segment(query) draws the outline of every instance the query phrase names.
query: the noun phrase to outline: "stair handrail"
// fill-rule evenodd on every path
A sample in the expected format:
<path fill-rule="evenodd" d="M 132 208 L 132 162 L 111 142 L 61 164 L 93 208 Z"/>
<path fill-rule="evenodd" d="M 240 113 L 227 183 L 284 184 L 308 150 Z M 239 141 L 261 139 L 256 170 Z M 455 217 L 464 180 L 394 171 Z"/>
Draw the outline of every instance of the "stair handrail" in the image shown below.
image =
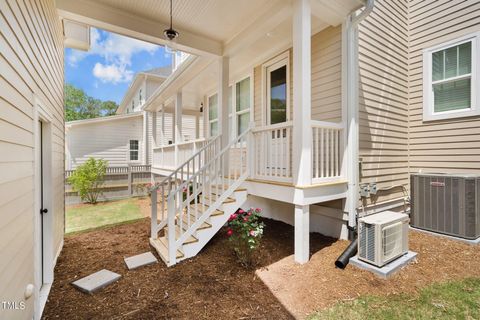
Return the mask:
<path fill-rule="evenodd" d="M 190 174 L 190 163 L 192 163 L 192 173 L 195 172 L 195 159 L 198 158 L 199 166 L 202 159 L 202 154 L 204 154 L 205 152 L 204 161 L 208 160 L 206 154 L 209 148 L 213 148 L 212 157 L 215 153 L 216 144 L 220 142 L 220 135 L 217 135 L 212 139 L 193 155 L 189 158 L 181 165 L 166 177 L 159 183 L 155 183 L 150 190 L 151 198 L 151 237 L 156 239 L 158 232 L 169 222 L 165 218 L 165 206 L 167 198 L 165 196 L 165 187 L 167 187 L 167 197 L 171 192 L 172 184 L 177 184 L 178 176 L 183 179 L 184 170 L 186 167 L 187 174 L 187 178 Z M 162 199 L 161 204 L 161 215 L 160 213 L 161 220 L 158 224 L 157 200 L 159 189 L 161 189 L 161 195 Z"/>
<path fill-rule="evenodd" d="M 195 157 L 197 157 L 208 148 L 218 141 L 220 141 L 220 135 L 218 135 L 212 139 L 200 149 L 193 155 L 189 158 L 170 174 L 166 177 L 159 183 L 154 185 L 151 190 L 153 192 L 154 190 L 158 190 L 164 182 L 171 179 L 175 176 L 180 172 L 181 172 L 181 169 L 186 167 L 188 163 L 192 161 Z"/>
<path fill-rule="evenodd" d="M 169 196 L 174 193 L 178 192 L 179 190 L 183 190 L 184 187 L 188 185 L 188 182 L 198 175 L 199 172 L 201 171 L 215 160 L 217 159 L 223 154 L 227 151 L 235 144 L 245 136 L 251 131 L 251 128 L 246 129 L 244 132 L 234 139 L 218 153 L 213 157 L 201 168 L 187 180 L 186 180 L 178 187 L 174 191 L 173 190 Z"/>
<path fill-rule="evenodd" d="M 246 137 L 252 132 L 250 127 L 236 138 L 231 140 L 221 151 L 217 153 L 203 165 L 204 166 L 190 176 L 174 190 L 170 192 L 167 198 L 167 223 L 169 232 L 167 237 L 169 262 L 174 265 L 176 258 L 176 254 L 177 250 L 205 221 L 209 217 L 211 213 L 218 209 L 228 195 L 227 191 L 231 192 L 237 188 L 248 176 L 248 156 L 245 158 L 246 172 L 241 173 L 243 166 L 243 158 L 240 156 L 240 167 L 237 179 L 235 170 L 233 173 L 234 181 L 227 187 L 225 187 L 223 176 L 219 194 L 217 185 L 216 190 L 216 199 L 212 202 L 212 184 L 218 177 L 219 171 L 227 173 L 228 181 L 232 180 L 230 174 L 229 164 L 223 156 L 236 144 L 240 143 L 240 151 L 242 148 L 242 140 L 245 140 L 245 148 L 248 154 L 248 147 L 246 143 Z M 192 216 L 190 210 L 192 200 L 194 203 L 194 222 L 191 223 Z M 184 209 L 186 209 L 187 229 L 184 229 Z M 200 216 L 198 216 L 198 205 L 201 204 L 204 210 Z M 176 221 L 178 221 L 179 238 L 177 239 L 177 226 Z M 204 201 L 198 202 L 198 196 L 202 197 Z M 205 199 L 209 200 L 208 206 L 205 203 Z M 193 189 L 190 194 L 190 184 Z M 214 176 L 210 176 L 213 170 Z M 199 183 L 200 178 L 203 181 Z M 205 196 L 208 192 L 208 198 Z"/>

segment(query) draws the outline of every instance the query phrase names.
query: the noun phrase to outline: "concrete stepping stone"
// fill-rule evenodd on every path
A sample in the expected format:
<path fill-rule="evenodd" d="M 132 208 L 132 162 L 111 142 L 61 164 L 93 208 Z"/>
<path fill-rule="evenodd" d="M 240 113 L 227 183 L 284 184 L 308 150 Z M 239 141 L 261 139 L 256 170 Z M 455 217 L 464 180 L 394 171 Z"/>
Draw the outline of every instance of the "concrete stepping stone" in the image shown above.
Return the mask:
<path fill-rule="evenodd" d="M 144 266 L 152 264 L 159 262 L 158 261 L 154 255 L 150 252 L 146 252 L 141 254 L 130 257 L 124 258 L 124 260 L 126 264 L 128 269 L 131 270 Z"/>
<path fill-rule="evenodd" d="M 118 274 L 105 269 L 103 269 L 90 275 L 80 279 L 72 283 L 72 285 L 81 291 L 91 294 L 113 283 L 122 277 Z"/>

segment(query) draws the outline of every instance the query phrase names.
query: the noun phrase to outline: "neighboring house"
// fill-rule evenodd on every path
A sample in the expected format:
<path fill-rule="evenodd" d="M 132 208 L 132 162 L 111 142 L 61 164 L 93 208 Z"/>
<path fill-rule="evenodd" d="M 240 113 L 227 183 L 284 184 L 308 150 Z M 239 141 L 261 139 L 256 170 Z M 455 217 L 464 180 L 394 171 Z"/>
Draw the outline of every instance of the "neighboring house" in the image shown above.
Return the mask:
<path fill-rule="evenodd" d="M 164 207 L 153 202 L 151 241 L 169 266 L 199 252 L 238 207 L 260 206 L 266 216 L 295 224 L 295 260 L 303 264 L 309 260 L 309 231 L 313 230 L 346 239 L 348 226 L 355 227 L 357 216 L 389 209 L 402 210 L 410 173 L 419 171 L 440 172 L 480 172 L 479 97 L 479 59 L 480 5 L 478 1 L 369 0 L 361 13 L 357 12 L 366 2 L 358 0 L 329 1 L 221 0 L 190 0 L 187 4 L 174 2 L 174 27 L 180 31 L 180 37 L 171 45 L 191 54 L 158 88 L 147 100 L 143 109 L 151 113 L 152 165 L 156 174 L 176 173 L 163 188 L 170 192 Z M 89 38 L 87 24 L 148 41 L 166 43 L 160 32 L 167 23 L 166 1 L 151 0 L 125 1 L 101 0 L 4 2 L 0 6 L 2 47 L 0 129 L 1 138 L 0 219 L 0 296 L 25 310 L 0 310 L 0 318 L 15 319 L 39 318 L 53 278 L 53 267 L 63 244 L 64 202 L 63 42 L 80 48 Z M 204 132 L 209 141 L 186 142 L 182 119 L 185 113 L 196 120 L 195 139 Z M 363 183 L 378 186 L 377 194 L 360 197 L 359 187 Z M 167 133 L 163 124 L 172 121 L 172 133 Z M 157 233 L 166 226 L 174 232 Z M 71 28 L 87 31 L 72 33 Z M 182 178 L 188 184 L 177 185 Z M 201 199 L 202 204 L 189 205 Z"/>
<path fill-rule="evenodd" d="M 117 115 L 90 119 L 71 121 L 65 124 L 66 129 L 65 134 L 66 140 L 65 145 L 66 153 L 65 158 L 67 170 L 73 170 L 91 157 L 107 160 L 110 166 L 118 167 L 127 166 L 131 164 L 151 164 L 152 148 L 153 139 L 151 134 L 154 121 L 158 127 L 163 127 L 167 138 L 172 133 L 172 121 L 171 117 L 162 123 L 160 118 L 154 120 L 152 115 L 142 110 L 145 102 L 159 87 L 171 72 L 172 67 L 168 66 L 137 73 L 117 110 Z M 190 140 L 195 138 L 196 126 L 195 118 L 187 116 L 183 118 L 185 139 Z M 172 61 L 174 66 L 181 62 L 180 57 L 175 57 Z M 168 140 L 164 143 L 168 144 Z"/>

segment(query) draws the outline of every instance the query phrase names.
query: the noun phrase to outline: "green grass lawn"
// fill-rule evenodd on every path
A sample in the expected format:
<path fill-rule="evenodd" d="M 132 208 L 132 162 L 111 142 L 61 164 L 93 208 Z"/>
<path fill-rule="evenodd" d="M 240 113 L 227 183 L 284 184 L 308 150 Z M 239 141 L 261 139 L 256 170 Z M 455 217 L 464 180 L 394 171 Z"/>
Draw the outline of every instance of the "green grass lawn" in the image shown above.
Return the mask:
<path fill-rule="evenodd" d="M 329 309 L 320 312 L 309 317 L 309 320 L 332 319 L 347 319 L 351 320 L 356 319 L 480 319 L 480 279 L 465 279 L 465 280 L 433 285 L 425 288 L 418 294 L 402 294 L 379 297 L 362 297 L 352 301 L 339 303 Z"/>
<path fill-rule="evenodd" d="M 84 205 L 71 207 L 66 209 L 66 234 L 70 233 L 88 230 L 109 225 L 135 220 L 142 218 L 141 210 L 136 198 L 100 203 L 93 205 Z"/>

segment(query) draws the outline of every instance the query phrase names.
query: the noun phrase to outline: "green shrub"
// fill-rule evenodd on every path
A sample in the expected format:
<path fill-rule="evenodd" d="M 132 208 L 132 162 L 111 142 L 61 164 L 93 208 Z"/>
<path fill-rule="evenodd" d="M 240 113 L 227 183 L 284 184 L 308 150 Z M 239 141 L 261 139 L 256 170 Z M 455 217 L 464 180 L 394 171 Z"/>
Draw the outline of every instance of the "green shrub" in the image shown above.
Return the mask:
<path fill-rule="evenodd" d="M 263 234 L 264 223 L 259 220 L 261 212 L 260 208 L 255 209 L 251 208 L 246 212 L 240 209 L 229 217 L 228 224 L 227 235 L 229 238 L 229 242 L 241 264 L 246 267 L 251 267 L 253 264 L 253 254 L 258 247 Z"/>
<path fill-rule="evenodd" d="M 68 179 L 68 181 L 72 186 L 74 191 L 78 192 L 79 195 L 83 201 L 90 203 L 95 204 L 102 193 L 102 187 L 106 173 L 108 163 L 106 160 L 100 159 L 89 158 L 86 162 L 78 167 Z"/>

